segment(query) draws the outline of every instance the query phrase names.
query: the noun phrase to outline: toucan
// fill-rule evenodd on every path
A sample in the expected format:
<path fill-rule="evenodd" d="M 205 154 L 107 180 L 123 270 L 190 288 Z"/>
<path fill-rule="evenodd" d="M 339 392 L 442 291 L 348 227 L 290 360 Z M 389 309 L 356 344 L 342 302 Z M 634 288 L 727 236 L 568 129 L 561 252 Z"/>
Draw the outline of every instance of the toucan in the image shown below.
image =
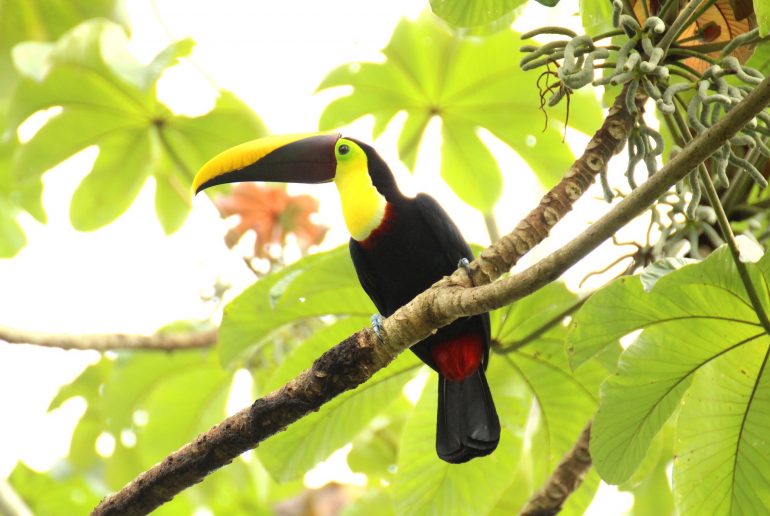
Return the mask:
<path fill-rule="evenodd" d="M 473 259 L 472 251 L 453 222 L 439 204 L 426 193 L 410 198 L 401 193 L 388 166 L 372 147 L 355 139 L 335 134 L 314 134 L 266 137 L 245 143 L 225 151 L 207 162 L 194 177 L 194 193 L 215 185 L 243 181 L 314 183 L 334 182 L 339 192 L 344 219 L 350 234 L 349 251 L 361 285 L 382 315 L 387 317 L 445 275 L 452 274 L 463 261 Z M 489 358 L 490 326 L 488 313 L 456 320 L 410 348 L 424 362 L 439 374 L 436 446 L 438 457 L 450 463 L 462 463 L 491 453 L 499 442 L 500 424 L 485 374 Z M 381 329 L 376 315 L 372 320 L 376 331 Z"/>

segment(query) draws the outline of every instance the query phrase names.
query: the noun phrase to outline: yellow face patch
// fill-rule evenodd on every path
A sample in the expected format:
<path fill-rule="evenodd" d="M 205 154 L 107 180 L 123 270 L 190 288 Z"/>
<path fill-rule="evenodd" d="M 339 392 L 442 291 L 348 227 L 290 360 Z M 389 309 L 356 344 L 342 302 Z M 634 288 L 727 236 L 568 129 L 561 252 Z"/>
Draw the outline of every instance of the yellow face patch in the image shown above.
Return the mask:
<path fill-rule="evenodd" d="M 336 142 L 335 153 L 337 162 L 336 175 L 334 181 L 340 194 L 343 213 L 347 228 L 354 239 L 360 241 L 364 240 L 379 226 L 383 219 L 387 202 L 374 186 L 369 175 L 367 157 L 364 151 L 353 141 L 341 138 Z"/>
<path fill-rule="evenodd" d="M 197 191 L 199 187 L 210 180 L 228 172 L 241 169 L 254 163 L 276 149 L 288 144 L 315 135 L 313 134 L 295 134 L 293 135 L 269 136 L 244 143 L 226 150 L 216 156 L 206 163 L 198 172 L 193 181 L 193 190 Z"/>

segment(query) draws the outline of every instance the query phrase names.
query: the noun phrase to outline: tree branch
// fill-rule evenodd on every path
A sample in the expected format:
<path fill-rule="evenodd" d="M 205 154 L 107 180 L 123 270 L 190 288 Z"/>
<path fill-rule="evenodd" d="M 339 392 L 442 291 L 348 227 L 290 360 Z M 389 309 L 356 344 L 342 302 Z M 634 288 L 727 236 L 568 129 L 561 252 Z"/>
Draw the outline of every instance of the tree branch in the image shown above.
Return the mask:
<path fill-rule="evenodd" d="M 535 493 L 520 512 L 520 516 L 550 516 L 559 513 L 566 499 L 581 485 L 584 476 L 590 468 L 592 464 L 589 448 L 591 422 L 589 422 L 581 433 L 573 448 L 564 457 L 541 490 Z"/>
<path fill-rule="evenodd" d="M 158 333 L 151 335 L 117 334 L 88 334 L 82 335 L 54 334 L 16 329 L 0 325 L 0 341 L 15 344 L 30 344 L 46 347 L 53 347 L 66 349 L 106 351 L 117 350 L 164 350 L 168 351 L 212 347 L 217 341 L 217 329 L 194 332 L 176 333 Z"/>
<path fill-rule="evenodd" d="M 357 386 L 391 361 L 402 351 L 459 317 L 482 313 L 501 307 L 534 291 L 555 279 L 625 224 L 640 214 L 661 195 L 719 147 L 770 102 L 770 79 L 765 79 L 749 96 L 736 106 L 718 123 L 702 134 L 658 172 L 572 241 L 525 271 L 492 284 L 471 288 L 464 272 L 459 271 L 441 280 L 383 321 L 384 333 L 380 341 L 369 327 L 359 331 L 320 356 L 310 368 L 282 387 L 220 423 L 139 476 L 120 491 L 102 501 L 92 514 L 143 514 L 152 510 L 215 470 L 341 393 Z M 491 281 L 507 270 L 508 266 L 533 245 L 522 240 L 528 247 L 522 251 L 509 243 L 518 241 L 509 235 L 486 250 L 470 266 Z M 555 202 L 543 200 L 538 222 L 549 228 L 559 219 L 548 215 Z M 514 231 L 529 235 L 532 224 L 525 219 Z M 565 179 L 583 176 L 572 168 Z M 614 145 L 610 152 L 616 152 L 619 140 L 613 136 Z"/>

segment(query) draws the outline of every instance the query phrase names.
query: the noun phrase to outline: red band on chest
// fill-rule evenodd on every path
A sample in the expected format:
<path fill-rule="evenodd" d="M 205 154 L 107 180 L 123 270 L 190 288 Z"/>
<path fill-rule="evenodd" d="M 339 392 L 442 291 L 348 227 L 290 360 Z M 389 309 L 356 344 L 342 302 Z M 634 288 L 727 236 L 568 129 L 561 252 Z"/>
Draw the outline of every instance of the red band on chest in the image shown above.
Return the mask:
<path fill-rule="evenodd" d="M 478 334 L 469 333 L 433 346 L 431 350 L 432 357 L 440 374 L 453 381 L 460 381 L 466 378 L 476 371 L 480 364 L 484 353 L 483 338 Z"/>

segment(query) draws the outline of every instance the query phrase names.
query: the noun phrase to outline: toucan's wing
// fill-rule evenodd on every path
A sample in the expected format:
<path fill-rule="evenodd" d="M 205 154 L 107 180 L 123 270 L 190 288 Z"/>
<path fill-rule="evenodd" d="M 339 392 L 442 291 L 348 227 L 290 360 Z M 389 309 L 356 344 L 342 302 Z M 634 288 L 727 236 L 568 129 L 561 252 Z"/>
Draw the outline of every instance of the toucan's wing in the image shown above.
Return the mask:
<path fill-rule="evenodd" d="M 360 245 L 357 241 L 351 238 L 349 242 L 349 251 L 360 283 L 365 291 L 377 308 L 380 313 L 384 316 L 390 315 L 387 310 L 387 306 L 382 296 L 383 291 L 381 282 L 376 275 Z"/>
<path fill-rule="evenodd" d="M 445 211 L 434 198 L 426 194 L 419 194 L 414 200 L 424 220 L 440 244 L 442 252 L 446 255 L 447 263 L 447 273 L 457 268 L 459 260 L 466 257 L 469 261 L 474 259 L 471 249 L 456 226 Z"/>
<path fill-rule="evenodd" d="M 466 258 L 471 262 L 474 258 L 473 252 L 456 226 L 445 211 L 434 198 L 426 194 L 420 194 L 414 199 L 423 218 L 439 242 L 443 252 L 447 258 L 447 267 L 448 274 L 456 269 L 461 258 Z M 488 314 L 479 315 L 486 337 L 486 343 L 484 357 L 484 365 L 488 363 L 489 344 L 491 340 L 490 322 Z"/>

